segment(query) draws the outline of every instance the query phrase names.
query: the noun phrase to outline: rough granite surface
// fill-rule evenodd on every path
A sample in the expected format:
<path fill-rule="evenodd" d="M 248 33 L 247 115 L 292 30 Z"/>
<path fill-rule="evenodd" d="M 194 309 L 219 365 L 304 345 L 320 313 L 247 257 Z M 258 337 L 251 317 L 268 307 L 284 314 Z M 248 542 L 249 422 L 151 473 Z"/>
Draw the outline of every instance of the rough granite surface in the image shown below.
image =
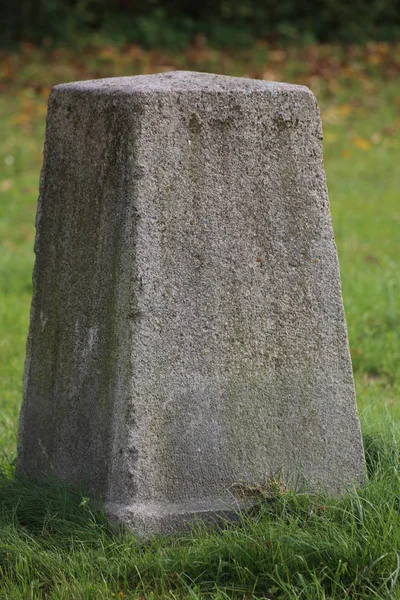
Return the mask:
<path fill-rule="evenodd" d="M 322 159 L 322 133 L 317 102 L 307 87 L 200 73 L 175 72 L 57 85 L 51 92 L 38 208 L 34 286 L 19 435 L 18 470 L 38 479 L 43 476 L 58 478 L 104 500 L 110 514 L 143 534 L 171 530 L 195 514 L 207 514 L 237 505 L 233 495 L 235 484 L 259 484 L 278 473 L 291 485 L 336 493 L 364 478 L 364 460 L 341 293 L 340 278 Z"/>

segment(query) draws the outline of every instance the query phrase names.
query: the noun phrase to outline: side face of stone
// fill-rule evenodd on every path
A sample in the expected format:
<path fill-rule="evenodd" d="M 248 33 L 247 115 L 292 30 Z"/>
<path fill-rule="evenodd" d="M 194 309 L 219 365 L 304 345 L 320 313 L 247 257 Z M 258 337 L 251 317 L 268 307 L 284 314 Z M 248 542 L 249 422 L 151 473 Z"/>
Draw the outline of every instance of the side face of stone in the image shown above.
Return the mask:
<path fill-rule="evenodd" d="M 19 466 L 34 477 L 44 473 L 104 495 L 108 489 L 109 467 L 112 454 L 113 418 L 119 399 L 129 388 L 129 333 L 119 311 L 131 301 L 123 295 L 131 293 L 122 281 L 125 259 L 133 269 L 135 241 L 134 191 L 136 178 L 134 166 L 130 162 L 135 154 L 137 119 L 131 106 L 130 121 L 126 123 L 126 109 L 106 96 L 94 96 L 72 89 L 65 92 L 62 88 L 51 93 L 37 216 L 36 260 L 33 278 L 34 287 L 24 380 L 24 400 L 21 413 L 19 443 Z"/>
<path fill-rule="evenodd" d="M 19 468 L 32 475 L 48 473 L 99 495 L 115 507 L 177 506 L 224 497 L 234 484 L 259 484 L 278 473 L 293 485 L 335 492 L 363 478 L 364 463 L 338 269 L 322 159 L 320 118 L 314 96 L 304 87 L 201 74 L 180 72 L 56 86 L 51 95 L 38 215 L 34 291 L 25 373 L 25 388 L 19 439 Z"/>

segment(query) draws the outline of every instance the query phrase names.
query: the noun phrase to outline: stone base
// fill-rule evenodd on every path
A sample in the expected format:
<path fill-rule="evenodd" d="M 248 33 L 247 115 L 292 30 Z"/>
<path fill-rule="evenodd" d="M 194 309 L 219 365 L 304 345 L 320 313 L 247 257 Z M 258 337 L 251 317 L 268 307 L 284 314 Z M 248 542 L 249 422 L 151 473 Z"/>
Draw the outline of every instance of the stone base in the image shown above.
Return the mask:
<path fill-rule="evenodd" d="M 215 500 L 211 499 L 200 501 L 190 501 L 175 503 L 152 502 L 148 503 L 135 503 L 128 505 L 122 505 L 110 502 L 105 504 L 105 512 L 110 520 L 128 528 L 140 538 L 145 539 L 160 534 L 169 534 L 189 531 L 197 521 L 205 522 L 210 525 L 220 525 L 227 520 L 236 520 L 240 512 L 255 506 L 255 501 L 250 499 L 241 501 L 233 499 L 229 500 Z"/>

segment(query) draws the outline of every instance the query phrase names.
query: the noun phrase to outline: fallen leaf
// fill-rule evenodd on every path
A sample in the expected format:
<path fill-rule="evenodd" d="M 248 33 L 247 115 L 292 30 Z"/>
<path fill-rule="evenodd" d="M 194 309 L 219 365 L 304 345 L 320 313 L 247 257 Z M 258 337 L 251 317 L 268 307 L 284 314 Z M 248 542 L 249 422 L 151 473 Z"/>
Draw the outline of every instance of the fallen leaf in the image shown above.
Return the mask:
<path fill-rule="evenodd" d="M 264 80 L 271 81 L 276 81 L 280 78 L 279 77 L 275 71 L 269 70 L 265 70 L 262 75 L 262 79 Z"/>
<path fill-rule="evenodd" d="M 379 260 L 374 256 L 370 254 L 368 254 L 365 256 L 365 260 L 372 263 L 377 264 L 379 263 Z"/>
<path fill-rule="evenodd" d="M 371 137 L 370 139 L 372 144 L 376 145 L 380 143 L 381 139 L 381 137 L 378 133 L 374 133 Z"/>
<path fill-rule="evenodd" d="M 342 116 L 347 116 L 350 114 L 351 110 L 351 105 L 348 103 L 344 103 L 344 104 L 340 106 L 339 111 Z"/>
<path fill-rule="evenodd" d="M 374 66 L 379 64 L 382 62 L 383 58 L 379 55 L 374 53 L 375 54 L 371 54 L 368 59 L 369 63 Z"/>
<path fill-rule="evenodd" d="M 30 114 L 23 112 L 19 112 L 12 118 L 11 122 L 12 124 L 21 125 L 30 124 L 32 118 Z"/>
<path fill-rule="evenodd" d="M 271 58 L 272 61 L 277 62 L 283 62 L 286 58 L 286 53 L 284 50 L 278 49 L 274 49 L 276 50 L 272 50 L 270 54 Z"/>
<path fill-rule="evenodd" d="M 372 146 L 370 142 L 366 139 L 362 137 L 358 136 L 357 136 L 352 139 L 354 146 L 355 146 L 360 149 L 365 151 L 370 150 Z"/>
<path fill-rule="evenodd" d="M 4 192 L 8 191 L 12 186 L 13 185 L 13 181 L 10 179 L 5 179 L 7 180 L 3 180 L 0 184 L 0 190 Z"/>

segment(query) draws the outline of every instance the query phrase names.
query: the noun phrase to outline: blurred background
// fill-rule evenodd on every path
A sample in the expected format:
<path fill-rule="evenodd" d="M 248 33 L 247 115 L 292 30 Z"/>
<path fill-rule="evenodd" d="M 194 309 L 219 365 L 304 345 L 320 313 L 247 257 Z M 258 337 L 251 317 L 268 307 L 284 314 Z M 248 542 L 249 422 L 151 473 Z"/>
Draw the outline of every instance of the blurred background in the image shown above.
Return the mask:
<path fill-rule="evenodd" d="M 164 46 L 171 49 L 182 50 L 192 43 L 195 36 L 202 35 L 211 45 L 250 45 L 256 38 L 271 42 L 288 40 L 302 42 L 364 42 L 370 40 L 393 40 L 398 38 L 400 30 L 400 4 L 393 0 L 317 0 L 307 2 L 297 2 L 293 0 L 205 0 L 198 2 L 188 0 L 5 0 L 0 11 L 2 35 L 10 42 L 27 38 L 34 42 L 51 42 L 70 41 L 95 34 L 117 43 L 136 43 L 145 47 Z"/>
<path fill-rule="evenodd" d="M 0 598 L 92 598 L 170 599 L 199 598 L 344 599 L 399 598 L 400 537 L 399 518 L 400 395 L 400 0 L 142 0 L 1 0 L 0 5 L 0 575 Z M 48 95 L 52 86 L 60 82 L 175 70 L 175 68 L 305 84 L 315 93 L 320 107 L 324 133 L 323 147 L 333 225 L 340 261 L 342 285 L 359 410 L 366 449 L 369 482 L 358 492 L 337 500 L 308 499 L 301 493 L 298 499 L 279 490 L 268 497 L 264 513 L 229 534 L 188 539 L 170 547 L 138 544 L 135 539 L 110 537 L 103 519 L 94 512 L 87 498 L 14 480 L 18 419 L 22 396 L 22 378 L 32 290 L 36 207 L 43 148 Z"/>
<path fill-rule="evenodd" d="M 0 9 L 0 356 L 0 444 L 9 457 L 15 455 L 16 427 L 22 392 L 22 374 L 32 286 L 34 226 L 48 96 L 51 87 L 59 82 L 185 69 L 307 84 L 318 97 L 324 129 L 324 153 L 334 229 L 340 258 L 343 291 L 360 412 L 364 420 L 382 421 L 387 414 L 400 420 L 400 203 L 400 3 L 393 0 L 316 0 L 304 3 L 293 0 L 204 0 L 198 3 L 188 0 L 3 0 Z"/>

